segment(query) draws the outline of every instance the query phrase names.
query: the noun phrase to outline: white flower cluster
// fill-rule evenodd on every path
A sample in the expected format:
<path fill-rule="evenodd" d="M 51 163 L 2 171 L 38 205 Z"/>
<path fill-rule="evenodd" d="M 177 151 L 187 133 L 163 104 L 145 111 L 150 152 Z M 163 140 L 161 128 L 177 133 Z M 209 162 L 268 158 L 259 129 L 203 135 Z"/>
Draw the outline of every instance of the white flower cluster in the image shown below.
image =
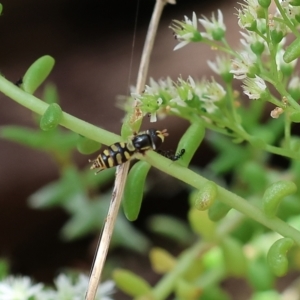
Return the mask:
<path fill-rule="evenodd" d="M 79 275 L 77 279 L 73 280 L 69 277 L 61 273 L 55 280 L 55 289 L 47 288 L 41 283 L 35 284 L 33 282 L 29 277 L 16 277 L 10 276 L 0 282 L 0 299 L 3 300 L 80 300 L 84 299 L 89 280 L 87 276 L 83 275 Z M 95 300 L 114 300 L 110 297 L 114 291 L 114 281 L 107 281 L 100 285 Z"/>
<path fill-rule="evenodd" d="M 190 107 L 199 111 L 204 111 L 212 114 L 217 108 L 216 103 L 224 98 L 226 94 L 226 90 L 212 78 L 211 81 L 206 80 L 196 83 L 190 75 L 186 81 L 181 78 L 179 78 L 177 83 L 173 83 L 171 79 L 161 80 L 157 82 L 151 78 L 150 80 L 150 84 L 146 86 L 145 90 L 142 94 L 132 93 L 131 96 L 137 100 L 144 114 L 149 114 L 151 123 L 157 121 L 157 115 L 161 118 L 165 116 L 168 111 L 175 114 L 180 114 L 181 108 L 186 108 Z"/>
<path fill-rule="evenodd" d="M 226 30 L 226 27 L 223 21 L 223 15 L 221 11 L 222 10 L 218 10 L 218 15 L 217 19 L 213 13 L 211 20 L 208 19 L 204 16 L 198 20 L 205 30 L 204 32 L 199 32 L 198 29 L 197 17 L 194 11 L 193 14 L 192 19 L 190 19 L 186 16 L 184 16 L 184 21 L 179 21 L 175 20 L 170 28 L 174 31 L 175 38 L 181 42 L 173 50 L 178 50 L 186 45 L 191 42 L 200 41 L 204 38 L 211 40 L 221 40 L 223 37 Z"/>
<path fill-rule="evenodd" d="M 259 0 L 243 0 L 240 6 L 237 10 L 238 24 L 243 30 L 241 33 L 242 37 L 240 41 L 242 48 L 238 51 L 234 51 L 230 48 L 225 39 L 225 35 L 226 27 L 224 23 L 222 12 L 218 9 L 217 18 L 214 13 L 210 20 L 205 17 L 197 19 L 195 12 L 190 20 L 186 15 L 183 22 L 175 21 L 175 26 L 171 27 L 180 43 L 176 46 L 174 50 L 181 48 L 191 42 L 200 41 L 211 45 L 212 49 L 220 49 L 227 53 L 226 57 L 217 57 L 216 62 L 208 62 L 209 66 L 215 73 L 219 74 L 226 83 L 230 83 L 233 78 L 244 81 L 242 87 L 246 95 L 251 99 L 259 99 L 268 95 L 268 89 L 265 81 L 273 83 L 271 78 L 272 74 L 271 66 L 276 66 L 278 72 L 290 76 L 295 67 L 297 60 L 288 63 L 284 61 L 284 54 L 285 36 L 292 31 L 296 24 L 300 24 L 300 7 L 293 5 L 294 0 L 284 0 L 280 1 L 280 6 L 275 9 L 266 1 L 265 8 Z M 205 31 L 203 32 L 198 31 L 197 20 L 204 27 Z M 173 99 L 173 101 L 177 100 L 178 105 L 182 104 L 182 97 Z"/>

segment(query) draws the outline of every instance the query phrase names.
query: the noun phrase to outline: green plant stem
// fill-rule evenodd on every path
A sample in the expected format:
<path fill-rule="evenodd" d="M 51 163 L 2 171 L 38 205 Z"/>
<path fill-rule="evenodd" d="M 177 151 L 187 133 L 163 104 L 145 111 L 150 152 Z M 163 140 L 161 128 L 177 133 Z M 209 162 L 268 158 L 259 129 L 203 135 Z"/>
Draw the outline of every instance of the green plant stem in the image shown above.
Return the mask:
<path fill-rule="evenodd" d="M 93 125 L 86 122 L 71 115 L 67 113 L 63 112 L 62 119 L 60 125 L 86 137 L 106 145 L 110 145 L 116 142 L 121 140 L 121 137 L 117 135 Z M 25 92 L 9 81 L 4 78 L 5 77 L 0 76 L 0 91 L 4 94 L 18 103 L 23 106 L 40 115 L 43 115 L 49 105 L 36 97 L 32 95 Z"/>
<path fill-rule="evenodd" d="M 285 12 L 282 7 L 278 0 L 274 0 L 275 3 L 277 8 L 280 12 L 281 15 L 285 22 L 285 26 L 286 24 L 296 37 L 299 37 L 299 33 L 295 27 L 291 22 L 287 16 L 286 16 Z"/>
<path fill-rule="evenodd" d="M 152 292 L 154 295 L 156 300 L 161 300 L 166 299 L 173 290 L 176 285 L 178 279 L 182 277 L 182 274 L 186 273 L 191 267 L 194 263 L 196 259 L 212 248 L 216 244 L 203 241 L 200 241 L 187 250 L 182 253 L 179 257 L 176 265 L 174 269 L 163 277 L 153 289 Z M 232 214 L 231 218 L 223 219 L 218 225 L 216 231 L 216 235 L 217 239 L 221 239 L 238 226 L 245 216 L 236 212 L 235 214 Z M 222 280 L 226 274 L 224 268 L 218 268 L 205 273 L 197 280 L 196 285 L 201 288 L 204 289 L 209 286 Z"/>
<path fill-rule="evenodd" d="M 176 283 L 177 279 L 181 277 L 183 273 L 187 271 L 194 263 L 197 257 L 210 249 L 214 244 L 209 244 L 205 242 L 198 242 L 190 248 L 182 253 L 179 258 L 175 267 L 171 272 L 164 276 L 162 280 L 160 280 L 158 284 L 151 290 L 155 300 L 162 300 L 167 298 L 172 290 L 173 290 Z"/>
<path fill-rule="evenodd" d="M 260 223 L 285 237 L 289 237 L 293 239 L 300 246 L 300 232 L 295 229 L 278 218 L 267 218 L 265 214 L 262 211 L 262 210 L 250 203 L 241 197 L 219 186 L 218 187 L 218 198 L 222 202 L 242 213 L 248 217 Z M 208 180 L 192 171 L 177 164 L 167 159 L 152 151 L 148 151 L 142 158 L 158 169 L 163 171 L 168 174 L 200 190 L 203 185 L 208 182 Z"/>
<path fill-rule="evenodd" d="M 242 198 L 228 191 L 221 187 L 218 187 L 220 199 L 223 202 L 251 218 L 286 237 L 292 238 L 296 243 L 300 245 L 300 233 L 296 230 L 277 218 L 271 219 L 267 219 L 261 210 L 246 201 Z M 144 156 L 140 155 L 138 157 L 146 160 L 155 167 L 177 178 L 198 189 L 201 189 L 201 186 L 208 180 L 186 168 L 182 167 L 171 161 L 152 151 L 148 151 Z M 66 113 L 63 113 L 63 117 L 60 124 L 65 127 L 71 130 L 94 140 L 108 145 L 120 140 L 122 139 L 119 136 L 97 127 Z M 44 113 L 48 106 L 48 105 L 34 96 L 25 92 L 1 76 L 0 77 L 0 90 L 6 95 L 20 104 L 41 115 Z M 273 153 L 278 152 L 276 147 L 269 146 L 265 149 Z M 287 151 L 286 149 L 282 149 L 282 151 Z"/>
<path fill-rule="evenodd" d="M 285 115 L 285 119 L 284 134 L 285 135 L 284 148 L 289 149 L 291 148 L 291 123 L 289 119 L 289 114 L 286 113 Z"/>

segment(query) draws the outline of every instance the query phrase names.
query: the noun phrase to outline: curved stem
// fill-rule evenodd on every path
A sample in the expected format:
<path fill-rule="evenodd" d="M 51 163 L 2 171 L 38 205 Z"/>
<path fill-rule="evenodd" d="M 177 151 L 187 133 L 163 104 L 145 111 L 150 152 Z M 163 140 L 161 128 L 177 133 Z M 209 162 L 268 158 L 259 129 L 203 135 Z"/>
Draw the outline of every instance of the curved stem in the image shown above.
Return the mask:
<path fill-rule="evenodd" d="M 64 111 L 62 117 L 60 125 L 86 137 L 106 145 L 109 145 L 121 140 L 121 137 L 117 135 L 84 121 L 69 114 Z M 25 92 L 9 81 L 4 78 L 5 77 L 0 76 L 0 91 L 7 96 L 21 105 L 40 115 L 43 115 L 49 105 L 36 97 L 32 95 Z"/>
<path fill-rule="evenodd" d="M 283 236 L 292 238 L 300 246 L 300 232 L 283 221 L 278 218 L 267 218 L 261 209 L 248 202 L 241 197 L 231 192 L 220 186 L 218 186 L 218 197 L 220 201 L 242 213 L 252 219 L 277 232 Z M 142 158 L 158 169 L 196 188 L 197 189 L 201 189 L 203 185 L 208 182 L 208 180 L 194 172 L 175 163 L 167 159 L 152 151 L 148 151 Z"/>

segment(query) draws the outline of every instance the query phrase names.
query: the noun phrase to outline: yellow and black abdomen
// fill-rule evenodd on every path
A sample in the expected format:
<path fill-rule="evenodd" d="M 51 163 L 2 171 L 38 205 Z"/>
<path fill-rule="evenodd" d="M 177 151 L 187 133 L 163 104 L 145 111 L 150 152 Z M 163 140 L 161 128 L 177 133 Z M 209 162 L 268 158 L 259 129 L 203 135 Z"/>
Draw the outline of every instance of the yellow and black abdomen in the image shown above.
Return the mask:
<path fill-rule="evenodd" d="M 178 160 L 185 152 L 185 149 L 182 149 L 179 153 L 175 154 L 171 151 L 159 151 L 158 149 L 163 142 L 165 137 L 168 136 L 167 130 L 148 129 L 148 130 L 139 133 L 134 135 L 128 142 L 118 142 L 110 146 L 106 149 L 101 152 L 95 160 L 89 160 L 92 164 L 91 169 L 98 169 L 97 173 L 105 169 L 120 165 L 126 162 L 132 158 L 135 153 L 139 153 L 143 154 L 147 152 L 145 151 L 152 150 L 157 151 L 164 156 L 174 161 Z"/>
<path fill-rule="evenodd" d="M 106 149 L 101 153 L 98 156 L 95 160 L 91 161 L 93 164 L 92 163 L 91 169 L 99 169 L 98 172 L 99 172 L 105 169 L 120 165 L 124 163 L 130 159 L 137 149 L 132 148 L 132 146 L 130 143 L 118 142 L 114 144 L 113 144 Z"/>

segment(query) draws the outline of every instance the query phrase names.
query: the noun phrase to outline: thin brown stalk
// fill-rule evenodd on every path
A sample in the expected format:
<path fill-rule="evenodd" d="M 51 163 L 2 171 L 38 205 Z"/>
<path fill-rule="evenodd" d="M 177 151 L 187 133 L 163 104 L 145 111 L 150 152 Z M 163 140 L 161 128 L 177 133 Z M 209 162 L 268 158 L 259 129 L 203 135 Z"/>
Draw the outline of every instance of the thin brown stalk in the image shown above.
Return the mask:
<path fill-rule="evenodd" d="M 91 273 L 89 284 L 85 299 L 88 300 L 94 300 L 96 295 L 102 272 L 110 243 L 115 223 L 119 209 L 129 168 L 129 162 L 117 167 L 115 183 L 108 213 L 100 241 L 93 267 Z M 137 79 L 136 90 L 137 93 L 141 93 L 144 88 L 146 80 L 152 51 L 157 30 L 161 15 L 164 7 L 167 2 L 174 4 L 173 0 L 157 0 L 155 6 L 149 26 L 147 35 L 143 51 Z M 136 120 L 138 113 L 137 115 L 138 106 L 135 104 L 133 116 L 133 120 Z"/>

